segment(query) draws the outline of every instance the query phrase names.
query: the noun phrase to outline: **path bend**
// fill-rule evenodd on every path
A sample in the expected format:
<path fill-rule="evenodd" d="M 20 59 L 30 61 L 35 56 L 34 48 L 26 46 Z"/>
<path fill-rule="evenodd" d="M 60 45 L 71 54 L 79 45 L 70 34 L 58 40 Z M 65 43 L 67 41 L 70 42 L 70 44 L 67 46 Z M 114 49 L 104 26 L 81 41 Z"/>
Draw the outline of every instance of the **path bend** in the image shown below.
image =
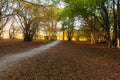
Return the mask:
<path fill-rule="evenodd" d="M 58 44 L 60 41 L 54 41 L 45 45 L 43 45 L 37 48 L 35 48 L 31 50 L 27 51 L 14 54 L 8 55 L 6 55 L 0 58 L 0 72 L 8 68 L 8 66 L 10 66 L 16 62 L 24 58 L 33 56 L 37 54 L 39 54 L 43 51 L 52 47 Z"/>

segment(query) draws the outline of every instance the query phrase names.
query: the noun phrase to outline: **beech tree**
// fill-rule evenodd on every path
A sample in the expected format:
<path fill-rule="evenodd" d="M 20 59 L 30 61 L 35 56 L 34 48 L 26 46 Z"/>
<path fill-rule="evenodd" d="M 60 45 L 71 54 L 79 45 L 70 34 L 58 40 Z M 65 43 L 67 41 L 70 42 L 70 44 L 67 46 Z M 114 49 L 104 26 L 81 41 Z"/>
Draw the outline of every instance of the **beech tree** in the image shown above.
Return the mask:
<path fill-rule="evenodd" d="M 41 7 L 44 7 L 42 6 L 37 6 L 32 4 L 32 2 L 28 2 L 24 1 L 26 2 L 22 1 L 24 2 L 19 3 L 19 7 L 18 8 L 14 10 L 17 14 L 17 19 L 19 19 L 19 21 L 21 24 L 21 28 L 23 32 L 24 41 L 32 41 L 33 39 L 34 34 L 35 36 L 36 31 L 39 26 L 41 17 L 41 13 L 40 15 L 41 11 L 41 9 L 40 11 Z"/>

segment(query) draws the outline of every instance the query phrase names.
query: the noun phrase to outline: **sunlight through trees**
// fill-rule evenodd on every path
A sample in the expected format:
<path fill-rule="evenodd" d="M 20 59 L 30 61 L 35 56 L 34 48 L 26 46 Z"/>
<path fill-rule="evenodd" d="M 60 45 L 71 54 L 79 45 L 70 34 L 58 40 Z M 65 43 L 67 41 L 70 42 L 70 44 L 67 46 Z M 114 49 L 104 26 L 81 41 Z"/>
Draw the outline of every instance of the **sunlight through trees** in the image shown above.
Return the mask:
<path fill-rule="evenodd" d="M 78 41 L 84 39 L 89 41 L 93 44 L 106 44 L 110 47 L 114 46 L 115 47 L 119 47 L 120 45 L 120 1 L 118 0 L 33 0 L 35 1 L 29 0 L 1 0 L 0 3 L 0 36 L 4 38 L 6 33 L 9 37 L 10 38 L 16 38 L 16 35 L 22 35 L 22 37 L 20 37 L 26 41 L 31 41 L 34 39 L 40 39 L 40 37 L 42 37 L 41 39 L 55 40 L 59 39 L 71 41 L 73 40 L 77 40 Z"/>

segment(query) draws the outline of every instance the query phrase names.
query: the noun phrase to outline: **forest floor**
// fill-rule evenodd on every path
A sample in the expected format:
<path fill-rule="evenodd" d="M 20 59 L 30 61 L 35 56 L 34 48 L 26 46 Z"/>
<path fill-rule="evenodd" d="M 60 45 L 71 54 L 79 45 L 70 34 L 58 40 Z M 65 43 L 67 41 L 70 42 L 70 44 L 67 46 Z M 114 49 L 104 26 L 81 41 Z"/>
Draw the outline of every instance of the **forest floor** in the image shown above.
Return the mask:
<path fill-rule="evenodd" d="M 61 41 L 60 43 L 53 47 L 44 51 L 40 54 L 27 58 L 24 59 L 19 61 L 15 64 L 11 66 L 7 69 L 1 72 L 0 73 L 0 80 L 120 80 L 120 49 L 112 48 L 108 48 L 102 45 L 93 45 L 83 42 L 75 42 Z"/>
<path fill-rule="evenodd" d="M 27 51 L 42 45 L 49 43 L 50 41 L 45 40 L 47 41 L 38 40 L 34 40 L 33 42 L 25 42 L 22 40 L 17 39 L 19 40 L 16 39 L 0 39 L 0 57 L 4 56 L 5 55 L 12 54 L 20 52 Z"/>

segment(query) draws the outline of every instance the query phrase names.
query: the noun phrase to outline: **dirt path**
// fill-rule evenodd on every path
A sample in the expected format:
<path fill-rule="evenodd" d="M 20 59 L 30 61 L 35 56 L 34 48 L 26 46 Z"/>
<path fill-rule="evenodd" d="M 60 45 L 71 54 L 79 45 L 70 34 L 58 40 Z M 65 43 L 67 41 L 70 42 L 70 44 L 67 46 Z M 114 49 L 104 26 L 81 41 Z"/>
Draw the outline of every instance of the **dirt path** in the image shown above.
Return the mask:
<path fill-rule="evenodd" d="M 0 58 L 4 56 L 9 54 L 13 54 L 22 52 L 30 50 L 34 48 L 36 48 L 40 46 L 44 45 L 51 42 L 52 41 L 44 40 L 46 41 L 40 40 L 34 40 L 31 42 L 27 42 L 22 40 L 14 39 L 0 39 Z"/>
<path fill-rule="evenodd" d="M 12 65 L 16 62 L 24 58 L 30 57 L 37 54 L 42 52 L 43 51 L 52 47 L 59 43 L 59 41 L 54 41 L 54 42 L 46 44 L 46 45 L 41 46 L 37 48 L 32 49 L 32 50 L 18 53 L 7 55 L 0 58 L 0 71 L 2 71 L 6 69 L 7 67 Z"/>

